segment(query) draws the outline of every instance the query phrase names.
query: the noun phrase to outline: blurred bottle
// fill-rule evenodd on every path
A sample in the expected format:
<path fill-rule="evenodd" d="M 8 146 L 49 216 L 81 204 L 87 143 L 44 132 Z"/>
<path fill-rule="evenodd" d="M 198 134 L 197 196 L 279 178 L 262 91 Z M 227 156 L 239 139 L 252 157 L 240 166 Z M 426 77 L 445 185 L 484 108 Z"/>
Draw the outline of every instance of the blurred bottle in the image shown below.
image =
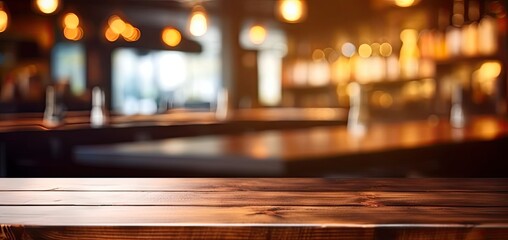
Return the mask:
<path fill-rule="evenodd" d="M 61 103 L 59 102 L 58 102 L 54 87 L 49 85 L 46 89 L 46 104 L 43 119 L 43 124 L 50 127 L 53 127 L 61 124 L 63 120 L 64 114 L 64 109 Z"/>
<path fill-rule="evenodd" d="M 442 58 L 451 57 L 457 57 L 461 55 L 462 48 L 462 34 L 461 29 L 453 26 L 449 26 L 446 31 L 446 43 L 445 45 L 446 53 L 442 55 Z"/>
<path fill-rule="evenodd" d="M 104 91 L 103 91 L 98 87 L 94 87 L 92 91 L 92 108 L 90 118 L 90 122 L 92 127 L 98 127 L 102 126 L 106 123 L 105 104 L 105 96 Z"/>
<path fill-rule="evenodd" d="M 465 125 L 465 116 L 463 106 L 463 98 L 462 87 L 460 83 L 455 83 L 453 86 L 452 91 L 452 95 L 451 97 L 452 103 L 450 115 L 450 123 L 452 127 L 457 128 L 463 128 Z"/>
<path fill-rule="evenodd" d="M 217 120 L 226 120 L 228 116 L 229 101 L 228 98 L 228 90 L 225 88 L 223 88 L 218 94 L 216 106 L 216 110 L 215 115 Z"/>
<path fill-rule="evenodd" d="M 478 43 L 479 41 L 478 49 L 479 53 L 485 55 L 490 55 L 495 54 L 498 48 L 497 44 L 498 38 L 498 34 L 497 29 L 498 27 L 495 19 L 489 16 L 485 16 L 480 22 L 478 29 Z"/>
<path fill-rule="evenodd" d="M 361 87 L 359 83 L 354 82 L 349 84 L 348 89 L 349 87 L 350 107 L 348 117 L 347 128 L 350 133 L 354 135 L 363 135 L 366 129 L 367 119 L 368 118 L 366 108 L 367 106 L 363 103 L 362 98 L 362 91 Z"/>
<path fill-rule="evenodd" d="M 166 113 L 174 107 L 174 100 L 173 93 L 171 92 L 167 92 L 163 93 L 159 100 L 159 103 L 157 112 L 162 114 L 165 113 Z"/>

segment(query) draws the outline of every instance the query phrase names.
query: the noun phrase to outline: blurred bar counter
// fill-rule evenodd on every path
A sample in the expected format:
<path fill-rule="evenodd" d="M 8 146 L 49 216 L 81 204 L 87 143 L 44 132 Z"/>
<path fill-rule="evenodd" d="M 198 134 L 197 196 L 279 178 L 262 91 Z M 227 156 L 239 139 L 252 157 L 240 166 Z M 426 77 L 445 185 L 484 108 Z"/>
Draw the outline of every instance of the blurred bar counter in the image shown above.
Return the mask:
<path fill-rule="evenodd" d="M 359 136 L 348 132 L 346 125 L 346 112 L 336 109 L 268 109 L 264 110 L 242 110 L 224 120 L 216 120 L 214 113 L 178 113 L 149 117 L 112 117 L 109 125 L 98 128 L 91 127 L 85 115 L 68 117 L 69 122 L 53 129 L 43 128 L 41 120 L 26 119 L 2 121 L 4 131 L 0 132 L 0 168 L 2 176 L 17 177 L 97 177 L 102 176 L 149 177 L 153 176 L 172 177 L 255 177 L 268 176 L 272 177 L 287 176 L 321 177 L 325 176 L 388 177 L 508 177 L 503 151 L 508 142 L 508 123 L 505 119 L 493 116 L 477 116 L 468 118 L 465 128 L 452 128 L 446 118 L 431 118 L 424 120 L 389 123 L 370 123 L 364 135 Z M 144 145 L 156 147 L 158 143 L 166 141 L 183 142 L 188 150 L 205 138 L 220 145 L 221 141 L 231 142 L 229 149 L 212 149 L 207 145 L 194 147 L 193 151 L 209 158 L 233 155 L 249 160 L 248 152 L 254 152 L 256 147 L 278 153 L 271 157 L 287 165 L 279 172 L 262 171 L 246 172 L 225 170 L 214 172 L 192 169 L 145 166 L 138 164 L 128 166 L 84 163 L 77 159 L 76 150 L 87 146 Z M 18 122 L 21 126 L 10 128 L 8 123 Z M 206 155 L 208 152 L 218 152 L 218 155 Z M 127 147 L 128 153 L 137 147 Z M 138 162 L 147 161 L 143 157 L 139 157 Z M 132 151 L 131 158 L 138 156 Z M 172 154 L 169 148 L 166 154 Z"/>
<path fill-rule="evenodd" d="M 371 123 L 363 134 L 354 133 L 344 126 L 325 126 L 297 129 L 281 129 L 246 133 L 166 139 L 153 141 L 76 147 L 75 158 L 78 163 L 87 166 L 124 168 L 138 171 L 144 169 L 143 173 L 155 170 L 164 170 L 184 176 L 273 177 L 453 177 L 496 177 L 505 176 L 507 164 L 502 154 L 508 139 L 508 122 L 494 118 L 477 116 L 471 119 L 464 128 L 453 128 L 446 119 L 395 123 Z"/>
<path fill-rule="evenodd" d="M 347 111 L 343 109 L 331 108 L 309 108 L 305 109 L 287 108 L 274 108 L 270 109 L 247 109 L 230 112 L 226 119 L 217 120 L 215 112 L 194 112 L 174 110 L 166 114 L 146 116 L 112 116 L 108 118 L 108 123 L 100 127 L 91 127 L 89 112 L 68 112 L 62 124 L 51 127 L 44 126 L 42 114 L 4 114 L 0 116 L 0 175 L 7 176 L 68 176 L 83 175 L 88 176 L 91 170 L 84 167 L 76 167 L 72 162 L 72 152 L 75 146 L 82 145 L 109 144 L 113 143 L 154 140 L 167 138 L 197 136 L 216 134 L 230 134 L 253 131 L 336 125 L 345 125 L 347 116 Z M 114 169 L 97 170 L 93 169 L 93 173 L 108 176 L 118 171 Z"/>

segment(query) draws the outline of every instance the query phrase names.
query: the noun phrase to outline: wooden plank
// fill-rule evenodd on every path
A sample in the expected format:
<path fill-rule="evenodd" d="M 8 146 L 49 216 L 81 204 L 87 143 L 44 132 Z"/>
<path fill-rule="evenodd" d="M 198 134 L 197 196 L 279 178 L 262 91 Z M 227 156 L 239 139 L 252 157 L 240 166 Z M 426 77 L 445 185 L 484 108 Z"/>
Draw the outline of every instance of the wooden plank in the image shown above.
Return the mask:
<path fill-rule="evenodd" d="M 315 192 L 311 194 L 307 192 L 251 192 L 247 191 L 235 192 L 145 192 L 111 192 L 47 191 L 5 191 L 1 193 L 0 205 L 21 206 L 36 206 L 40 205 L 49 206 L 71 206 L 75 205 L 84 206 L 103 206 L 107 205 L 118 206 L 238 206 L 265 206 L 269 205 L 286 206 L 414 206 L 484 207 L 508 207 L 508 193 L 499 193 L 493 192 L 485 193 L 463 192 L 451 192 L 444 194 L 440 192 L 412 192 L 408 193 L 398 192 Z"/>
<path fill-rule="evenodd" d="M 507 234 L 506 229 L 488 228 L 382 228 L 375 229 L 369 228 L 335 227 L 219 227 L 158 227 L 144 226 L 140 227 L 96 226 L 77 227 L 69 226 L 46 227 L 36 226 L 1 226 L 0 236 L 9 239 L 58 239 L 62 240 L 71 239 L 174 239 L 252 239 L 256 240 L 275 239 L 312 239 L 316 240 L 327 239 L 355 240 L 388 239 L 472 239 L 476 240 L 487 239 L 504 239 Z"/>
<path fill-rule="evenodd" d="M 508 204 L 507 179 L 0 179 L 0 239 L 197 239 L 453 239 L 504 239 L 508 234 Z"/>
<path fill-rule="evenodd" d="M 0 191 L 129 191 L 178 191 L 195 192 L 212 191 L 216 192 L 227 191 L 287 191 L 307 192 L 338 191 L 381 191 L 404 192 L 434 191 L 441 192 L 487 192 L 491 191 L 508 192 L 508 179 L 461 179 L 457 178 L 447 179 L 431 179 L 427 178 L 403 179 L 383 179 L 379 178 L 363 179 L 341 179 L 333 178 L 327 179 L 305 178 L 204 178 L 5 178 L 0 181 Z"/>
<path fill-rule="evenodd" d="M 14 239 L 108 239 L 255 239 L 318 239 L 364 240 L 379 239 L 473 239 L 477 240 L 486 239 L 504 239 L 507 233 L 505 229 L 487 228 L 406 228 L 385 228 L 377 229 L 367 228 L 335 227 L 319 228 L 301 227 L 297 228 L 279 227 L 158 227 L 103 227 L 99 226 L 87 227 L 44 227 L 22 226 L 2 227 L 6 236 L 14 236 Z"/>
<path fill-rule="evenodd" d="M 208 206 L 0 206 L 0 223 L 8 225 L 66 226 L 141 226 L 145 225 L 156 226 L 274 226 L 300 227 L 305 226 L 312 227 L 345 226 L 356 227 L 398 227 L 402 226 L 419 227 L 479 227 L 508 228 L 508 207 L 393 207 L 389 206 L 377 207 L 365 206 L 357 207 L 279 206 L 214 207 Z"/>
<path fill-rule="evenodd" d="M 371 228 L 332 228 L 310 227 L 297 227 L 293 228 L 287 227 L 187 227 L 152 227 L 148 226 L 138 227 L 97 226 L 77 227 L 59 227 L 21 226 L 5 226 L 4 229 L 5 236 L 14 236 L 14 239 L 58 239 L 62 240 L 71 239 L 134 239 L 216 239 L 220 240 L 225 239 L 255 240 L 278 239 L 341 239 L 362 240 L 373 239 L 374 230 Z"/>

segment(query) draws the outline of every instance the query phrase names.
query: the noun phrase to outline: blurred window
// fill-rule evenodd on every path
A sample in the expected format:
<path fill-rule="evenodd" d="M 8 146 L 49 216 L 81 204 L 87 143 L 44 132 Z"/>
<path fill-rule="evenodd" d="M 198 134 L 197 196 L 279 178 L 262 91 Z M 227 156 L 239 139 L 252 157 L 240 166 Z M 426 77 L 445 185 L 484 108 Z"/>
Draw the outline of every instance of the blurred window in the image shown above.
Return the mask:
<path fill-rule="evenodd" d="M 58 84 L 68 85 L 72 94 L 76 96 L 82 95 L 86 89 L 86 84 L 85 77 L 86 72 L 85 59 L 85 51 L 84 46 L 78 43 L 56 43 L 52 51 L 51 65 L 52 79 Z"/>
<path fill-rule="evenodd" d="M 204 109 L 209 110 L 216 100 L 218 88 L 220 81 L 220 58 L 204 53 L 197 54 L 174 51 L 153 50 L 147 51 L 129 48 L 121 48 L 114 51 L 112 56 L 113 86 L 112 96 L 113 100 L 113 110 L 119 113 L 127 115 L 138 114 L 148 115 L 166 111 L 172 108 L 181 108 Z"/>

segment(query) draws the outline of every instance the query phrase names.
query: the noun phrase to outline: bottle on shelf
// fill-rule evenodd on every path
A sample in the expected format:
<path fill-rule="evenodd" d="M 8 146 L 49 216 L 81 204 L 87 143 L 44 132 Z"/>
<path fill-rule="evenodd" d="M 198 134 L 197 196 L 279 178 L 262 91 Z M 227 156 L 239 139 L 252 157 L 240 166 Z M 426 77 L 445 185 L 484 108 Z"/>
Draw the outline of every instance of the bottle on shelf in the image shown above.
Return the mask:
<path fill-rule="evenodd" d="M 455 83 L 452 88 L 452 94 L 451 98 L 452 104 L 450 114 L 450 123 L 452 127 L 457 128 L 463 128 L 465 125 L 465 116 L 463 106 L 463 98 L 462 87 L 460 83 Z"/>
<path fill-rule="evenodd" d="M 367 108 L 366 104 L 362 100 L 363 96 L 362 91 L 360 84 L 356 82 L 351 82 L 348 87 L 349 88 L 350 104 L 350 109 L 349 109 L 347 125 L 348 132 L 354 135 L 362 135 L 366 132 L 367 116 Z"/>

